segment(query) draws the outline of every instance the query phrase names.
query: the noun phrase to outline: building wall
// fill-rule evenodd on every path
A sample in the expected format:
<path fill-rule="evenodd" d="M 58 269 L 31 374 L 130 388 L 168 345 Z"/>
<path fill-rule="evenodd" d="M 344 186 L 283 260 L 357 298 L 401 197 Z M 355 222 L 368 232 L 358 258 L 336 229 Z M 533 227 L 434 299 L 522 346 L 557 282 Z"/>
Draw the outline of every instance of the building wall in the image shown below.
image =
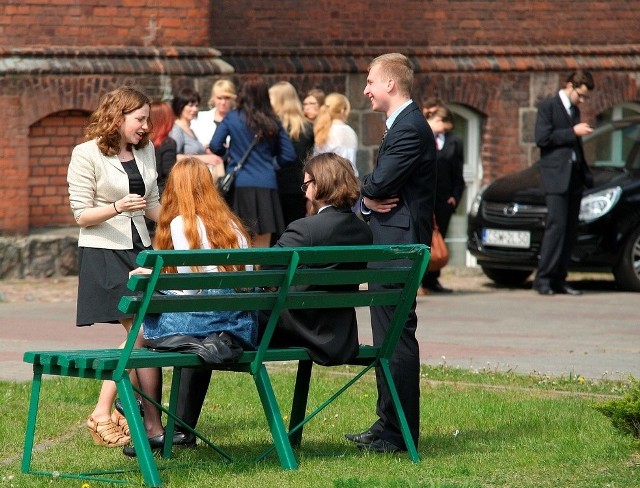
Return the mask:
<path fill-rule="evenodd" d="M 25 3 L 11 0 L 0 7 L 0 123 L 3 128 L 0 139 L 0 235 L 25 234 L 33 227 L 69 225 L 71 216 L 66 200 L 65 168 L 73 146 L 81 139 L 86 119 L 104 93 L 122 84 L 136 85 L 154 99 L 167 97 L 177 85 L 191 84 L 206 98 L 216 77 L 227 76 L 240 83 L 246 75 L 262 74 L 270 81 L 289 80 L 303 93 L 314 86 L 347 94 L 353 106 L 350 122 L 359 134 L 358 164 L 362 174 L 370 170 L 383 128 L 383 115 L 372 112 L 363 91 L 369 61 L 382 52 L 399 51 L 408 55 L 415 68 L 414 99 L 435 95 L 473 110 L 482 118 L 481 155 L 485 182 L 533 163 L 538 155 L 532 137 L 537 102 L 557 91 L 568 72 L 579 67 L 593 71 L 598 89 L 582 113 L 591 122 L 598 113 L 620 102 L 639 100 L 640 33 L 636 19 L 640 2 L 623 0 L 534 2 L 454 0 L 450 1 L 314 0 L 268 2 L 260 0 L 220 0 L 207 2 L 158 0 L 31 0 Z"/>

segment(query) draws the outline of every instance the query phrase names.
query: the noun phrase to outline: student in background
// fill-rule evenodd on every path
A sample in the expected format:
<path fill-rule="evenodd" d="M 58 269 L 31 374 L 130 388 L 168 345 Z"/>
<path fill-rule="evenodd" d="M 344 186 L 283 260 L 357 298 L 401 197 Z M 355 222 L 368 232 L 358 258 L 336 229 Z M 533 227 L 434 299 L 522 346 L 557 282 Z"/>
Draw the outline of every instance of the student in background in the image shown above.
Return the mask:
<path fill-rule="evenodd" d="M 338 93 L 332 93 L 327 96 L 314 125 L 314 134 L 315 142 L 314 155 L 329 152 L 335 153 L 350 161 L 355 175 L 358 176 L 358 171 L 356 165 L 356 158 L 358 143 L 358 139 L 354 130 L 346 123 L 350 112 L 350 103 L 346 96 Z"/>
<path fill-rule="evenodd" d="M 313 125 L 304 116 L 301 103 L 294 87 L 289 82 L 281 81 L 271 86 L 269 90 L 270 100 L 275 112 L 280 119 L 292 142 L 297 158 L 294 164 L 277 170 L 278 191 L 284 219 L 285 227 L 293 221 L 304 217 L 307 212 L 307 204 L 305 195 L 300 192 L 300 187 L 303 182 L 303 162 L 312 154 L 314 143 Z"/>

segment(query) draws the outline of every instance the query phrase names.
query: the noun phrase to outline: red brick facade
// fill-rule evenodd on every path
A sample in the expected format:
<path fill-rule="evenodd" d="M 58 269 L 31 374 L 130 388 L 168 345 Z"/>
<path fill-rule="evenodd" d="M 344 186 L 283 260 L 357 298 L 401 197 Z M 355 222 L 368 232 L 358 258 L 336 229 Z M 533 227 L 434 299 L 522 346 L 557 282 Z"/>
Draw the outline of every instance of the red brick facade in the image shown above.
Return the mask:
<path fill-rule="evenodd" d="M 431 94 L 474 111 L 482 118 L 480 150 L 485 181 L 532 164 L 538 154 L 531 136 L 537 101 L 556 91 L 569 70 L 579 67 L 593 71 L 598 89 L 582 114 L 588 120 L 616 104 L 640 100 L 637 87 L 640 76 L 640 32 L 637 28 L 638 2 L 621 0 L 580 2 L 563 0 L 539 2 L 436 0 L 428 2 L 409 1 L 283 0 L 278 2 L 231 0 L 210 2 L 154 0 L 55 1 L 37 0 L 1 6 L 0 25 L 0 166 L 0 234 L 25 234 L 30 228 L 67 225 L 72 222 L 66 194 L 66 167 L 72 147 L 81 139 L 86 118 L 106 91 L 122 84 L 135 84 L 156 100 L 168 95 L 174 86 L 189 83 L 199 90 L 205 100 L 216 77 L 225 74 L 239 81 L 247 74 L 260 73 L 272 81 L 288 79 L 302 92 L 314 86 L 346 93 L 352 104 L 351 122 L 360 138 L 359 164 L 365 171 L 373 159 L 382 128 L 382 116 L 371 111 L 368 100 L 362 95 L 368 62 L 381 52 L 398 51 L 408 54 L 417 71 L 413 97 L 418 101 Z"/>

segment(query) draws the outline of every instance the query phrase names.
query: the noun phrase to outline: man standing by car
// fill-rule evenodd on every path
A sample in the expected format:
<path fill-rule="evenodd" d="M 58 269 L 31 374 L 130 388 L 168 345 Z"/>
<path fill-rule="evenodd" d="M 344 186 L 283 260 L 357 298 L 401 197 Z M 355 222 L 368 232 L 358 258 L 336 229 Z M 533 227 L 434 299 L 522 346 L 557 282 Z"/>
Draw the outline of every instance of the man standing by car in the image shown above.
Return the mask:
<path fill-rule="evenodd" d="M 576 237 L 582 192 L 585 185 L 592 186 L 592 175 L 585 160 L 581 141 L 581 137 L 594 131 L 588 124 L 580 121 L 579 105 L 588 99 L 589 92 L 594 89 L 594 83 L 591 73 L 584 71 L 575 71 L 568 78 L 565 85 L 558 94 L 541 102 L 538 108 L 535 130 L 535 140 L 541 152 L 540 166 L 541 178 L 541 187 L 545 194 L 547 213 L 545 231 L 541 246 L 538 268 L 533 287 L 542 295 L 551 295 L 558 293 L 580 296 L 581 292 L 573 288 L 566 282 L 567 272 L 571 252 Z"/>

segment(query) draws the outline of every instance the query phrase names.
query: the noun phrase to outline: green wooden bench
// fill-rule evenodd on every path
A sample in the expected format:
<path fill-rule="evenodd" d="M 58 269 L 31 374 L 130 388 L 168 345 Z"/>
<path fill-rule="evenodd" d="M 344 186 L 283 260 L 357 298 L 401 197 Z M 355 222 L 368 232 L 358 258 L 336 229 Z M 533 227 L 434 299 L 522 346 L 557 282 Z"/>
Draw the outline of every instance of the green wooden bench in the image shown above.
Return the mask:
<path fill-rule="evenodd" d="M 24 361 L 33 364 L 33 378 L 22 463 L 22 472 L 52 476 L 52 472 L 33 470 L 31 466 L 40 393 L 43 374 L 114 381 L 127 418 L 144 482 L 150 486 L 161 486 L 161 480 L 144 428 L 127 370 L 142 367 L 172 367 L 173 375 L 168 409 L 158 405 L 167 414 L 166 442 L 161 455 L 171 457 L 171 442 L 176 422 L 182 423 L 175 415 L 182 367 L 209 367 L 196 355 L 134 348 L 134 341 L 147 313 L 222 310 L 271 310 L 270 319 L 257 350 L 244 352 L 237 363 L 212 369 L 249 373 L 254 380 L 274 444 L 260 458 L 275 450 L 283 469 L 297 469 L 297 463 L 292 447 L 301 444 L 303 426 L 372 368 L 380 367 L 391 393 L 409 456 L 416 463 L 419 459 L 389 368 L 389 362 L 401 333 L 429 259 L 429 247 L 422 245 L 399 245 L 231 250 L 147 251 L 138 255 L 138 265 L 152 269 L 152 274 L 133 276 L 127 284 L 134 294 L 122 298 L 119 307 L 123 312 L 135 314 L 133 326 L 123 349 L 51 351 L 29 351 L 24 354 Z M 346 384 L 311 412 L 307 414 L 307 399 L 313 363 L 303 348 L 271 349 L 269 344 L 282 309 L 310 308 L 364 307 L 386 305 L 396 306 L 388 334 L 381 346 L 361 345 L 357 356 L 350 364 L 362 366 Z M 287 430 L 265 364 L 276 361 L 299 361 L 289 423 Z M 256 267 L 253 271 L 179 274 L 160 273 L 165 266 L 200 266 L 250 263 Z M 157 293 L 158 290 L 183 290 L 204 288 L 241 289 L 245 292 L 229 295 L 169 295 Z M 296 285 L 312 285 L 323 286 L 357 284 L 358 290 L 298 291 Z M 230 462 L 232 457 L 196 431 L 184 426 Z M 110 481 L 115 480 L 88 474 L 63 474 L 56 471 L 55 476 Z M 403 286 L 371 291 L 367 285 L 375 284 L 399 284 Z M 331 263 L 354 263 L 339 269 L 322 267 Z M 385 263 L 385 267 L 363 267 L 355 263 Z"/>

